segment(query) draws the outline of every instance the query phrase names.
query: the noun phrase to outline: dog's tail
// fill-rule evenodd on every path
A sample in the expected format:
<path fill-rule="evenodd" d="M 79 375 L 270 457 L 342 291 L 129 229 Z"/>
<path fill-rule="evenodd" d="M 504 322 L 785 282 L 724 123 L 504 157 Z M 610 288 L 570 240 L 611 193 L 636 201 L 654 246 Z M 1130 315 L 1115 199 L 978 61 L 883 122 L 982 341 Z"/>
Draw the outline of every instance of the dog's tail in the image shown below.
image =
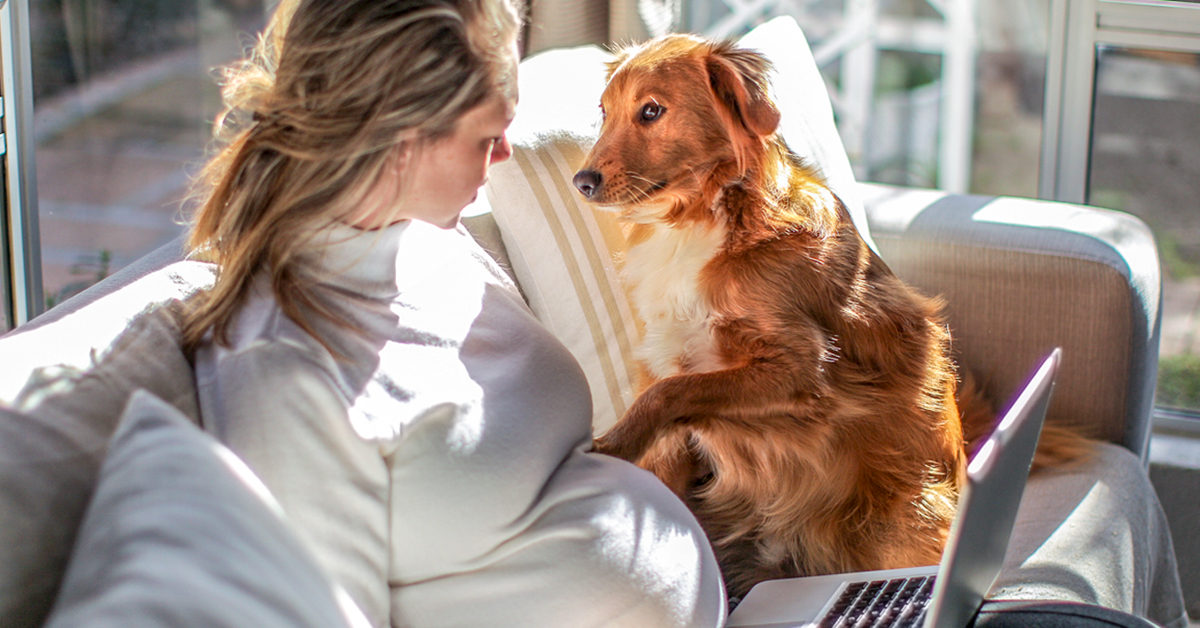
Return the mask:
<path fill-rule="evenodd" d="M 972 459 L 986 439 L 992 432 L 997 422 L 996 413 L 991 403 L 984 394 L 970 371 L 960 367 L 960 380 L 956 392 L 956 401 L 963 430 L 963 436 L 968 457 Z"/>
<path fill-rule="evenodd" d="M 962 379 L 958 387 L 956 397 L 968 457 L 973 457 L 994 429 L 999 418 L 990 402 L 970 372 L 963 368 L 960 373 Z M 1032 466 L 1031 472 L 1052 468 L 1059 468 L 1082 462 L 1090 458 L 1097 443 L 1074 428 L 1048 423 L 1043 426 Z"/>

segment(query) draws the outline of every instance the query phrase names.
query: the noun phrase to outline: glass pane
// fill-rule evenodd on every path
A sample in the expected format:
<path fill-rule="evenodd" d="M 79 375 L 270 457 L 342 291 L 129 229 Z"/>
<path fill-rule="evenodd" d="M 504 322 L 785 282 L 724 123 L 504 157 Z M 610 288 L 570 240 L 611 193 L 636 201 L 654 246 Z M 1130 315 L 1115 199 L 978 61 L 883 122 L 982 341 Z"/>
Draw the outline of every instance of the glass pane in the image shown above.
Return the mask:
<path fill-rule="evenodd" d="M 1162 336 L 1157 404 L 1166 407 L 1200 410 L 1200 212 L 1200 135 L 1196 131 L 1200 113 L 1200 54 L 1116 48 L 1104 48 L 1098 51 L 1091 165 L 1089 183 L 1089 203 L 1133 213 L 1143 219 L 1154 231 L 1162 256 L 1164 292 Z"/>
<path fill-rule="evenodd" d="M 191 173 L 202 163 L 220 98 L 211 68 L 236 58 L 264 23 L 264 0 L 30 0 L 38 191 L 44 286 L 47 306 L 52 306 L 183 233 L 181 205 Z"/>
<path fill-rule="evenodd" d="M 1050 0 L 976 0 L 969 4 L 975 16 L 973 37 L 966 41 L 952 29 L 940 9 L 947 3 L 927 0 L 805 0 L 798 2 L 767 0 L 762 20 L 781 13 L 795 16 L 822 65 L 820 70 L 831 88 L 840 131 L 858 180 L 924 187 L 938 187 L 944 117 L 952 109 L 945 101 L 947 56 L 969 50 L 975 66 L 974 84 L 962 89 L 974 91 L 970 179 L 966 184 L 971 193 L 1037 197 Z M 740 0 L 687 0 L 687 28 L 702 33 L 731 15 L 729 5 L 742 6 Z M 863 84 L 862 72 L 873 73 Z"/>
<path fill-rule="evenodd" d="M 975 194 L 1016 196 L 1034 198 L 1038 196 L 1042 126 L 1051 3 L 1047 0 L 981 0 L 976 4 L 978 36 L 976 68 L 975 114 L 970 192 Z"/>

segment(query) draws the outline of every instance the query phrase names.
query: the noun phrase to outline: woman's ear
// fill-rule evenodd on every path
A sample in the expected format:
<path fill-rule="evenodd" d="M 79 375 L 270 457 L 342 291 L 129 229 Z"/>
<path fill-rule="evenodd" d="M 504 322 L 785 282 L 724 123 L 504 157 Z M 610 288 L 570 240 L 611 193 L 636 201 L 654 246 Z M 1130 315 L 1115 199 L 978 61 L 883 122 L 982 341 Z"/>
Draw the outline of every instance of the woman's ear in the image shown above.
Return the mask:
<path fill-rule="evenodd" d="M 393 148 L 387 158 L 386 170 L 391 176 L 400 177 L 407 167 L 411 159 L 413 149 L 411 140 L 402 140 Z"/>
<path fill-rule="evenodd" d="M 770 100 L 767 75 L 771 66 L 769 61 L 758 52 L 737 48 L 731 41 L 713 45 L 706 62 L 711 87 L 718 101 L 722 103 L 747 131 L 757 137 L 764 137 L 775 132 L 780 120 L 780 112 Z"/>
<path fill-rule="evenodd" d="M 409 181 L 407 177 L 411 174 L 409 167 L 415 149 L 411 140 L 402 140 L 395 144 L 382 159 L 374 179 L 361 182 L 356 191 L 351 192 L 349 212 L 343 222 L 364 229 L 375 229 L 392 223 L 403 202 L 403 195 Z"/>

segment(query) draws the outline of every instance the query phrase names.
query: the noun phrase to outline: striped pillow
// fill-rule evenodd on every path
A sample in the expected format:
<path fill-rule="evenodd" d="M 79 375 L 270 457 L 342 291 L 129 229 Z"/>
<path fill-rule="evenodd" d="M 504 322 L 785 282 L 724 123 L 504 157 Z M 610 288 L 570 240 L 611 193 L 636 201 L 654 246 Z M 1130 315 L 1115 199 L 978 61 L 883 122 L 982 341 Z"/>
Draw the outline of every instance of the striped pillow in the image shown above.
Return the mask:
<path fill-rule="evenodd" d="M 598 133 L 600 95 L 604 88 L 604 63 L 611 55 L 596 47 L 551 50 L 523 61 L 519 73 L 521 101 L 509 134 L 514 150 L 513 158 L 492 167 L 485 190 L 515 276 L 534 314 L 563 342 L 581 364 L 591 386 L 594 409 L 593 428 L 598 435 L 610 428 L 632 403 L 637 370 L 632 351 L 640 339 L 640 328 L 619 277 L 625 246 L 624 234 L 614 215 L 590 207 L 576 190 L 571 182 Z M 802 32 L 792 18 L 778 18 L 756 28 L 741 41 L 775 60 L 779 73 L 774 77 L 773 96 L 782 113 L 781 131 L 793 150 L 820 166 L 832 187 L 846 203 L 865 237 L 866 222 L 847 157 L 837 134 L 827 93 Z"/>
<path fill-rule="evenodd" d="M 571 184 L 571 177 L 582 163 L 591 140 L 563 134 L 514 145 L 513 159 L 492 169 L 487 191 L 514 273 L 534 314 L 567 346 L 584 370 L 592 390 L 594 431 L 601 434 L 619 418 L 632 402 L 634 373 L 633 347 L 640 335 L 627 294 L 622 287 L 618 267 L 626 239 L 613 215 L 590 208 Z"/>

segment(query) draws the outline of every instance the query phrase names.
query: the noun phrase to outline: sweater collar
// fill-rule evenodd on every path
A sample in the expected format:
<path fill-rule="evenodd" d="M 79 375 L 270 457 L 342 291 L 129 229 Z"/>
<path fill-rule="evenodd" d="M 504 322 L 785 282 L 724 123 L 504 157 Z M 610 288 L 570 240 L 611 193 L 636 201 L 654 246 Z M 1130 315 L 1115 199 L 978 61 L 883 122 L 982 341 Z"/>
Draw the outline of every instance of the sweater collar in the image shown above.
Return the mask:
<path fill-rule="evenodd" d="M 455 229 L 445 229 L 417 220 L 404 220 L 382 229 L 374 230 L 363 230 L 340 224 L 330 228 L 318 249 L 318 282 L 331 288 L 377 299 L 393 299 L 446 260 L 452 252 L 461 249 L 464 236 L 461 225 Z"/>
<path fill-rule="evenodd" d="M 367 297 L 389 299 L 399 294 L 397 267 L 401 245 L 413 225 L 413 221 L 405 220 L 378 230 L 364 230 L 341 224 L 330 227 L 319 244 L 315 267 L 320 283 L 341 291 L 347 291 Z"/>

